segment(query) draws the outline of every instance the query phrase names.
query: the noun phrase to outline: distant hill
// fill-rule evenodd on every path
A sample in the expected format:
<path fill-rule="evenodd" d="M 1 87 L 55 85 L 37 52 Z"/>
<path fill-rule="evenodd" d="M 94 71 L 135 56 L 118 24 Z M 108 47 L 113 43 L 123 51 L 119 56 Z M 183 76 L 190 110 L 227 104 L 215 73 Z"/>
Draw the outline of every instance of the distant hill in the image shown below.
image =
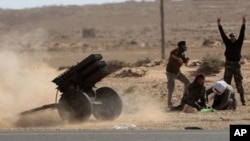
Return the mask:
<path fill-rule="evenodd" d="M 8 10 L 0 9 L 0 41 L 6 40 L 6 35 L 10 38 L 15 35 L 22 36 L 28 33 L 42 33 L 38 36 L 46 37 L 43 41 L 50 42 L 77 42 L 86 38 L 86 40 L 92 39 L 109 40 L 116 41 L 127 40 L 132 41 L 134 40 L 147 41 L 151 40 L 159 42 L 160 38 L 160 0 L 155 1 L 157 2 L 137 2 L 131 1 L 122 3 L 98 5 L 76 6 L 64 6 L 60 7 L 56 6 L 19 10 Z M 241 16 L 250 12 L 250 0 L 194 0 L 180 1 L 164 0 L 165 4 L 165 26 L 166 40 L 169 42 L 174 42 L 181 39 L 192 40 L 202 40 L 205 38 L 218 38 L 218 34 L 216 21 L 217 17 L 221 17 L 225 30 L 229 32 L 233 31 L 238 32 L 241 24 Z M 33 34 L 29 36 L 33 37 Z"/>

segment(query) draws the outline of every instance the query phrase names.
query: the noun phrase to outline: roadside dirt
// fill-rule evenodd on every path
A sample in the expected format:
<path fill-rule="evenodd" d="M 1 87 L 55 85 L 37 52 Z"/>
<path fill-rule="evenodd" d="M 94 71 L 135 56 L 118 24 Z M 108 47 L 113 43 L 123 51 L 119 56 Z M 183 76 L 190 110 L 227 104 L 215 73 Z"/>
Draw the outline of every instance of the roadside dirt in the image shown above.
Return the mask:
<path fill-rule="evenodd" d="M 64 71 L 57 71 L 60 61 L 65 62 L 74 62 L 72 65 L 76 64 L 75 58 L 70 60 L 73 56 L 81 56 L 83 59 L 91 53 L 79 53 L 69 54 L 62 59 L 63 53 L 57 52 L 56 55 L 48 57 L 58 63 L 58 66 L 54 65 L 54 62 L 49 62 L 46 64 L 37 64 L 34 66 L 27 67 L 27 64 L 19 70 L 17 67 L 15 71 L 6 73 L 6 77 L 0 76 L 6 80 L 1 82 L 1 90 L 7 92 L 9 96 L 5 96 L 5 100 L 1 100 L 1 104 L 5 106 L 0 109 L 2 110 L 0 125 L 1 128 L 56 128 L 103 129 L 112 129 L 117 125 L 128 125 L 135 124 L 137 129 L 182 129 L 188 126 L 195 126 L 207 129 L 228 129 L 230 124 L 249 124 L 250 118 L 249 95 L 250 91 L 249 82 L 250 72 L 248 69 L 250 66 L 248 59 L 242 66 L 242 70 L 244 77 L 244 85 L 246 93 L 247 106 L 241 106 L 240 101 L 236 111 L 220 111 L 208 113 L 194 113 L 172 112 L 165 108 L 166 102 L 166 81 L 165 70 L 166 60 L 159 65 L 151 67 L 146 67 L 147 72 L 143 77 L 126 77 L 122 78 L 116 77 L 112 74 L 97 83 L 96 87 L 108 86 L 114 89 L 121 95 L 123 102 L 123 111 L 119 118 L 113 121 L 99 121 L 92 117 L 86 122 L 78 124 L 68 124 L 62 122 L 56 110 L 48 110 L 27 116 L 21 117 L 16 115 L 25 110 L 48 104 L 55 102 L 56 90 L 56 86 L 50 81 Z M 136 51 L 132 51 L 130 56 L 122 51 L 116 52 L 116 55 L 120 58 L 128 58 L 128 61 L 136 61 L 137 59 L 147 57 L 149 53 L 154 54 L 159 49 L 145 49 L 142 55 L 140 50 Z M 175 105 L 179 104 L 183 87 L 181 83 L 176 80 L 176 87 L 173 99 Z M 212 83 L 221 78 L 223 74 L 223 70 L 218 74 L 213 74 L 206 77 L 205 87 L 210 87 Z M 193 72 L 199 67 L 189 66 L 183 66 L 182 70 L 188 77 L 192 81 L 194 77 Z M 194 55 L 201 49 L 197 48 L 189 48 L 187 53 L 191 58 L 190 62 L 200 60 Z M 102 52 L 104 60 L 112 60 L 113 54 L 112 50 L 106 52 Z M 220 54 L 222 50 L 213 48 L 209 48 L 205 50 L 212 50 Z M 154 55 L 156 60 L 160 56 Z M 203 51 L 203 55 L 199 53 L 202 56 L 207 55 Z M 7 77 L 9 73 L 12 75 Z M 12 86 L 9 85 L 11 81 Z M 27 94 L 27 88 L 29 92 Z"/>
<path fill-rule="evenodd" d="M 250 124 L 250 61 L 249 19 L 247 15 L 246 36 L 243 47 L 242 53 L 244 64 L 242 65 L 243 81 L 246 94 L 247 105 L 243 107 L 239 101 L 237 111 L 220 111 L 208 113 L 194 113 L 170 112 L 165 108 L 167 96 L 165 67 L 170 50 L 176 47 L 176 43 L 180 40 L 186 40 L 188 47 L 187 55 L 191 58 L 190 62 L 200 60 L 205 56 L 214 55 L 218 56 L 223 60 L 224 46 L 219 35 L 216 21 L 218 16 L 222 18 L 221 22 L 227 33 L 232 32 L 238 33 L 242 22 L 242 15 L 249 13 L 250 0 L 202 0 L 166 1 L 165 13 L 166 57 L 160 65 L 148 67 L 145 75 L 141 77 L 114 77 L 113 73 L 95 85 L 98 87 L 107 86 L 114 89 L 121 95 L 123 102 L 123 111 L 119 118 L 113 121 L 103 122 L 91 117 L 87 122 L 76 124 L 68 124 L 62 122 L 56 110 L 48 110 L 20 118 L 19 113 L 45 104 L 56 103 L 56 85 L 50 82 L 64 71 L 57 71 L 60 66 L 72 66 L 86 57 L 90 54 L 101 53 L 105 61 L 116 60 L 132 63 L 142 59 L 161 60 L 161 46 L 159 0 L 155 2 L 143 2 L 139 3 L 131 1 L 125 3 L 80 7 L 75 6 L 63 7 L 49 7 L 19 10 L 6 10 L 0 9 L 0 43 L 0 81 L 0 129 L 51 129 L 112 129 L 117 125 L 136 125 L 137 129 L 182 129 L 188 126 L 194 126 L 214 130 L 228 130 L 230 124 Z M 179 104 L 184 85 L 177 81 L 173 99 L 175 105 Z M 206 76 L 205 86 L 209 87 L 223 76 L 223 68 L 220 73 Z M 193 66 L 183 66 L 182 70 L 192 82 L 194 78 L 193 73 L 197 68 Z M 85 32 L 89 33 L 87 37 L 83 36 Z M 234 89 L 236 84 L 232 83 Z"/>

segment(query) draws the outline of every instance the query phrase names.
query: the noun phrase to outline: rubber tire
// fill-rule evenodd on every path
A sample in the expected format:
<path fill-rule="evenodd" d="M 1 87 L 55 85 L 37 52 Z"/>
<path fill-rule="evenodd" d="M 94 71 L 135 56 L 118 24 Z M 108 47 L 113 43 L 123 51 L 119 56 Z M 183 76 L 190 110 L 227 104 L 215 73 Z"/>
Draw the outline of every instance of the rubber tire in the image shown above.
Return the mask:
<path fill-rule="evenodd" d="M 99 101 L 102 103 L 100 104 L 92 104 L 92 109 L 93 107 L 92 113 L 95 118 L 99 120 L 114 120 L 119 117 L 122 111 L 122 100 L 120 96 L 111 88 L 107 87 L 102 87 L 96 90 L 96 99 L 94 99 L 98 102 Z"/>
<path fill-rule="evenodd" d="M 91 115 L 92 106 L 89 98 L 86 94 L 81 91 L 72 90 L 62 94 L 58 104 L 57 106 L 58 110 L 60 116 L 63 121 L 74 122 L 83 122 L 89 119 Z"/>

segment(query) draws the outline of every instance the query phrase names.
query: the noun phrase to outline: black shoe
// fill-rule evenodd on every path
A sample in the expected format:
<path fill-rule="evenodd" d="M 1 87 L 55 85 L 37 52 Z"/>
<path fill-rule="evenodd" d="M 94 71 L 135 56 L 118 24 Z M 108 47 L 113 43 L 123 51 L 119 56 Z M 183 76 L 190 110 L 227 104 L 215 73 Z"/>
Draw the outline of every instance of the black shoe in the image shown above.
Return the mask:
<path fill-rule="evenodd" d="M 183 107 L 181 106 L 183 105 L 177 105 L 179 106 L 174 106 L 169 109 L 172 111 L 181 111 Z"/>
<path fill-rule="evenodd" d="M 245 100 L 243 99 L 241 99 L 241 102 L 244 107 L 246 104 Z"/>
<path fill-rule="evenodd" d="M 243 106 L 247 105 L 246 104 L 244 96 L 244 94 L 240 94 L 240 99 Z"/>

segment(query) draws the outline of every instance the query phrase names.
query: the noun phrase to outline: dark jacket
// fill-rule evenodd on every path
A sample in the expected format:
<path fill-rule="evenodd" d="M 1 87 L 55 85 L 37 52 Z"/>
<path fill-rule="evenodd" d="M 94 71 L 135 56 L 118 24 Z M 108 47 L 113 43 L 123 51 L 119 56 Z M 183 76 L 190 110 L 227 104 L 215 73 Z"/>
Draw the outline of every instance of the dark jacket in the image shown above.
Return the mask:
<path fill-rule="evenodd" d="M 225 33 L 222 26 L 220 25 L 218 25 L 219 31 L 226 48 L 224 54 L 226 58 L 226 61 L 239 62 L 241 58 L 241 51 L 244 39 L 245 33 L 245 24 L 242 24 L 240 31 L 240 33 L 238 38 L 233 44 L 230 40 Z"/>
<path fill-rule="evenodd" d="M 188 85 L 185 89 L 184 94 L 181 101 L 181 104 L 177 106 L 172 108 L 172 110 L 182 110 L 185 104 L 186 104 L 195 108 L 198 110 L 202 110 L 201 109 L 206 107 L 207 106 L 206 95 L 206 89 L 204 85 L 205 84 L 199 85 L 197 81 L 199 77 L 205 77 L 202 75 L 197 75 L 193 82 Z"/>
<path fill-rule="evenodd" d="M 207 103 L 206 98 L 206 90 L 205 86 L 197 86 L 195 82 L 195 81 L 190 84 L 190 85 L 185 88 L 185 91 L 181 101 L 181 105 L 184 106 L 186 104 L 195 108 L 198 110 L 200 110 L 205 107 L 206 107 Z"/>
<path fill-rule="evenodd" d="M 170 54 L 167 66 L 166 67 L 166 71 L 171 73 L 178 74 L 180 71 L 180 67 L 183 65 L 179 63 L 178 60 L 174 59 L 172 56 L 172 55 L 176 55 L 177 56 L 183 60 L 184 63 L 185 61 L 186 63 L 187 59 L 183 50 L 179 48 L 177 48 L 173 50 L 170 52 Z"/>

